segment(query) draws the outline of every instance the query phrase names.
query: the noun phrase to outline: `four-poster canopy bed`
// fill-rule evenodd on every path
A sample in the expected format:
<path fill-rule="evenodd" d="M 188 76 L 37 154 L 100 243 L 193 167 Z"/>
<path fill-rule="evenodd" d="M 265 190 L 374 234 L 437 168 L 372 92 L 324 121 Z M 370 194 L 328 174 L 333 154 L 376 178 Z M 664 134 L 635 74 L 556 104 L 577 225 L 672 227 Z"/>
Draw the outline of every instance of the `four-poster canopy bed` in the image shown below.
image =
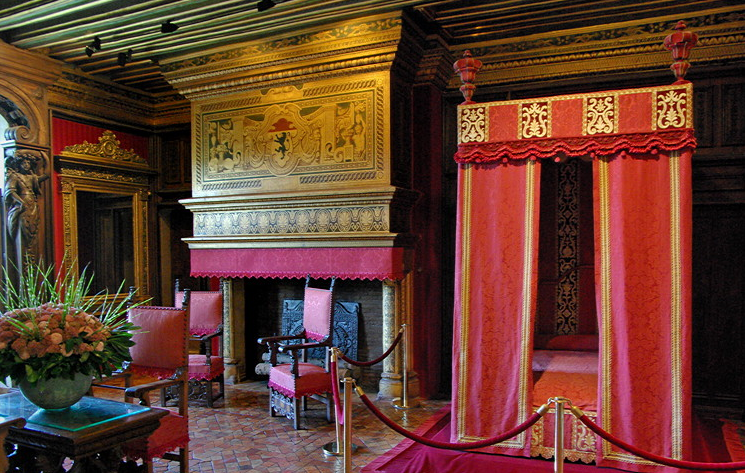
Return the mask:
<path fill-rule="evenodd" d="M 519 424 L 551 396 L 566 397 L 614 435 L 642 449 L 670 458 L 685 459 L 691 448 L 691 158 L 695 145 L 692 124 L 692 85 L 683 79 L 687 66 L 672 66 L 679 80 L 674 85 L 474 104 L 471 72 L 480 65 L 468 55 L 455 66 L 464 79 L 465 103 L 458 108 L 459 147 L 455 159 L 459 163 L 456 267 L 454 363 L 451 441 L 470 441 L 487 438 Z M 565 458 L 636 471 L 665 470 L 602 441 L 569 414 L 565 415 Z M 482 451 L 490 453 L 552 457 L 554 416 L 547 416 L 526 433 Z M 581 168 L 585 191 L 570 192 L 573 184 L 560 176 L 565 165 Z M 696 38 L 679 26 L 676 33 L 688 43 L 684 56 L 674 53 L 677 65 L 684 61 Z M 540 261 L 553 254 L 553 266 Z M 547 189 L 572 194 L 547 195 Z M 546 179 L 550 172 L 560 181 Z M 553 217 L 544 218 L 549 207 Z M 546 323 L 545 314 L 555 318 Z"/>

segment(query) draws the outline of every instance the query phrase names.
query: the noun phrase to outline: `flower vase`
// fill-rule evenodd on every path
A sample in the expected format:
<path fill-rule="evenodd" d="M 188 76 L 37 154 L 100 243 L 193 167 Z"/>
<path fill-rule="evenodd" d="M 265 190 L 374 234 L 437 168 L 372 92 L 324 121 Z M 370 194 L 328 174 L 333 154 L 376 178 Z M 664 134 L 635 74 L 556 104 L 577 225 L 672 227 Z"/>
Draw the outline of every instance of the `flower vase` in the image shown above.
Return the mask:
<path fill-rule="evenodd" d="M 76 373 L 72 379 L 66 378 L 55 378 L 42 380 L 38 380 L 34 383 L 29 382 L 25 379 L 18 382 L 18 386 L 23 396 L 30 402 L 43 409 L 50 410 L 60 410 L 68 408 L 76 403 L 89 391 L 92 381 L 92 376 L 80 373 Z"/>

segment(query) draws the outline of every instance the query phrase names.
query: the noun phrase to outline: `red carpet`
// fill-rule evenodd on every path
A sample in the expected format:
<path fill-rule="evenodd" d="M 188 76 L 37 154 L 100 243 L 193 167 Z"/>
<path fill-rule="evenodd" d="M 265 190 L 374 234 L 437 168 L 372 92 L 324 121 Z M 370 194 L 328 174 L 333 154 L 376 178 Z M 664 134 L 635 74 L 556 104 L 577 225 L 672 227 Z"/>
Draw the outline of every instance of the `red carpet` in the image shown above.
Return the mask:
<path fill-rule="evenodd" d="M 362 469 L 362 473 L 469 473 L 487 471 L 502 473 L 551 473 L 555 470 L 553 461 L 549 460 L 446 450 L 423 446 L 406 438 L 398 445 Z M 721 462 L 740 461 L 745 459 L 745 449 L 742 441 L 745 437 L 745 426 L 728 421 L 723 422 L 706 419 L 697 419 L 694 428 L 696 433 L 694 437 L 694 460 L 704 462 Z M 450 417 L 450 408 L 444 408 L 421 426 L 416 434 L 442 441 L 449 441 Z M 600 468 L 592 465 L 564 462 L 565 473 L 610 473 L 623 471 L 609 468 Z"/>

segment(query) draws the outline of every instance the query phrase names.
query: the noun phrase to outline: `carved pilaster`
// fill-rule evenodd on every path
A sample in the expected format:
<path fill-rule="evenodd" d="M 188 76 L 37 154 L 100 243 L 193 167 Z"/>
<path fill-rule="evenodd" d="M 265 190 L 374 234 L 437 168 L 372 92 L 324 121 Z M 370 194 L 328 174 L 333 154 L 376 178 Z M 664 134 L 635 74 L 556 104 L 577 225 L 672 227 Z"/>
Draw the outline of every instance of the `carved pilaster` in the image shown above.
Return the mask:
<path fill-rule="evenodd" d="M 412 277 L 410 272 L 402 281 L 383 280 L 383 302 L 382 306 L 383 328 L 383 351 L 387 350 L 393 343 L 402 325 L 406 323 L 410 336 L 413 331 L 414 319 L 411 315 L 412 301 Z M 378 399 L 388 399 L 401 398 L 403 391 L 404 350 L 406 350 L 408 360 L 413 360 L 411 346 L 405 345 L 402 340 L 393 354 L 384 359 L 378 395 Z M 419 396 L 419 381 L 416 373 L 411 366 L 407 366 L 407 394 L 411 399 Z"/>
<path fill-rule="evenodd" d="M 34 136 L 27 126 L 12 126 L 5 130 L 2 144 L 5 168 L 2 215 L 3 223 L 3 253 L 5 257 L 4 265 L 12 274 L 15 268 L 22 268 L 24 262 L 27 258 L 31 260 L 48 259 L 44 253 L 46 236 L 49 232 L 49 223 L 52 216 L 47 214 L 51 204 L 49 180 L 51 169 L 49 158 L 50 148 L 29 142 Z"/>
<path fill-rule="evenodd" d="M 223 353 L 225 368 L 225 380 L 229 383 L 240 382 L 245 376 L 246 368 L 245 351 L 246 341 L 244 336 L 245 330 L 245 280 L 241 278 L 221 279 L 224 294 L 223 343 Z"/>

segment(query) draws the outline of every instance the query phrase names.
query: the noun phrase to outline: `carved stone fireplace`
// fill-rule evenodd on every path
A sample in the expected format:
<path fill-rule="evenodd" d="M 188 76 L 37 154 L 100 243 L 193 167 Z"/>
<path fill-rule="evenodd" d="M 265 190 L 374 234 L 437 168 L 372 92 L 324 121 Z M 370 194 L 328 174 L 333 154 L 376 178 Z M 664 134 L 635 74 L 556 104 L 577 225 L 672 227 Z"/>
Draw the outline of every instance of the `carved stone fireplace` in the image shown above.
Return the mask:
<path fill-rule="evenodd" d="M 290 31 L 286 40 L 259 41 L 169 60 L 160 65 L 168 79 L 192 104 L 192 198 L 180 201 L 194 216 L 194 237 L 185 239 L 190 247 L 192 276 L 223 277 L 230 281 L 231 312 L 227 324 L 226 354 L 231 359 L 228 376 L 240 377 L 246 371 L 245 326 L 257 310 L 251 288 L 259 280 L 339 277 L 340 282 L 375 281 L 380 299 L 379 341 L 382 349 L 392 342 L 402 323 L 411 324 L 411 273 L 415 239 L 411 232 L 412 208 L 419 195 L 413 183 L 412 114 L 414 71 L 411 66 L 419 61 L 425 39 L 400 11 L 328 25 L 327 30 L 298 35 Z M 401 353 L 385 362 L 379 382 L 381 396 L 394 396 L 401 392 Z M 371 316 L 362 308 L 363 324 Z M 279 318 L 278 312 L 258 316 Z"/>

